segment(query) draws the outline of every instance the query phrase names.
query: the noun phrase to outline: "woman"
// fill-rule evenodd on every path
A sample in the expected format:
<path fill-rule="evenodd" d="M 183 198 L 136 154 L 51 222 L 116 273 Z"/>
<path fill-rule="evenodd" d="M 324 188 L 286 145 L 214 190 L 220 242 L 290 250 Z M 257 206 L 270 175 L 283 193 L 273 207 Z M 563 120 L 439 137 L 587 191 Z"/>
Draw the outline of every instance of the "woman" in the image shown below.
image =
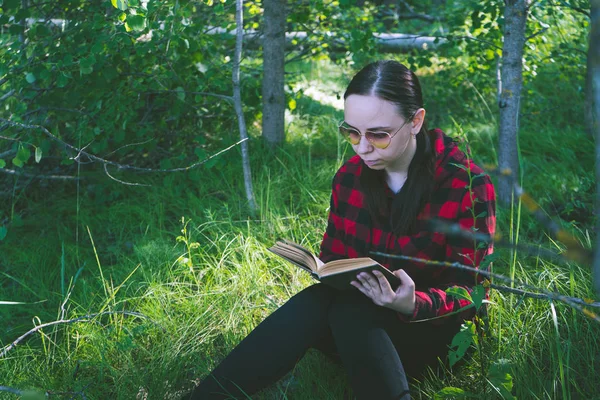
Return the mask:
<path fill-rule="evenodd" d="M 366 66 L 351 81 L 344 95 L 344 120 L 339 127 L 340 133 L 349 140 L 356 154 L 339 169 L 334 178 L 328 224 L 321 246 L 320 259 L 325 262 L 335 259 L 372 256 L 371 252 L 403 255 L 435 260 L 443 260 L 478 266 L 483 257 L 492 252 L 491 246 L 478 244 L 463 237 L 449 236 L 431 230 L 431 219 L 460 225 L 464 229 L 493 235 L 495 227 L 495 194 L 490 179 L 440 130 L 427 131 L 420 85 L 416 75 L 396 61 L 380 61 Z M 355 395 L 358 399 L 410 399 L 407 376 L 419 376 L 427 366 L 435 366 L 439 358 L 445 359 L 449 344 L 465 319 L 473 317 L 473 309 L 454 313 L 469 304 L 466 300 L 447 295 L 445 289 L 458 285 L 470 291 L 480 281 L 479 277 L 461 270 L 379 257 L 373 257 L 393 271 L 403 282 L 394 292 L 380 273 L 360 273 L 352 284 L 358 290 L 338 291 L 321 284 L 311 286 L 297 294 L 260 324 L 192 393 L 191 399 L 243 398 L 275 382 L 291 369 L 309 348 L 313 347 L 342 362 Z"/>

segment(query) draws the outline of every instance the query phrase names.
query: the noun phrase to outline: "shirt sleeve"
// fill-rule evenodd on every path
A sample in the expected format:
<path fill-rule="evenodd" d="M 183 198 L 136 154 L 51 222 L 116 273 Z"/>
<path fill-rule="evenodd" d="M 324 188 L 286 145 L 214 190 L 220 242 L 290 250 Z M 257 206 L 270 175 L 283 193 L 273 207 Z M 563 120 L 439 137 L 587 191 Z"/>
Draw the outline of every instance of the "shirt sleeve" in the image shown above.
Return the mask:
<path fill-rule="evenodd" d="M 332 192 L 330 202 L 330 206 L 327 226 L 320 248 L 319 259 L 325 263 L 338 259 L 347 258 L 347 250 L 344 239 L 345 239 L 345 233 L 343 225 L 343 219 L 339 212 L 339 194 L 336 188 L 337 186 L 335 178 L 332 185 Z"/>
<path fill-rule="evenodd" d="M 407 321 L 414 321 L 439 317 L 456 311 L 470 304 L 468 300 L 447 294 L 446 290 L 451 287 L 460 287 L 471 293 L 475 285 L 483 281 L 483 276 L 471 272 L 449 267 L 440 267 L 436 272 L 436 281 L 441 283 L 439 285 L 415 292 L 416 302 L 414 311 L 412 315 L 399 314 L 400 319 Z M 495 230 L 495 191 L 490 179 L 486 174 L 474 179 L 471 189 L 467 189 L 461 197 L 459 202 L 456 222 L 461 229 L 489 235 L 493 237 Z M 483 258 L 493 252 L 493 245 L 454 235 L 448 235 L 445 239 L 445 261 L 452 262 L 457 262 L 467 266 L 474 266 L 478 268 Z M 464 319 L 474 315 L 474 310 L 472 309 L 461 315 Z M 404 252 L 400 253 L 408 255 Z"/>

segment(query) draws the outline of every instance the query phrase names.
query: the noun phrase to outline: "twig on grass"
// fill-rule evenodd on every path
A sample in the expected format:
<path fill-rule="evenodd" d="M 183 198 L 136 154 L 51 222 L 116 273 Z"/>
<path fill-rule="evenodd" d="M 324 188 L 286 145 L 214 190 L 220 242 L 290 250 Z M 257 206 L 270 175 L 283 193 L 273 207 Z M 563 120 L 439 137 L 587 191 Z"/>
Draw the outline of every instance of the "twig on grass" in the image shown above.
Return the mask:
<path fill-rule="evenodd" d="M 0 353 L 0 358 L 4 357 L 8 352 L 14 348 L 23 340 L 30 335 L 38 331 L 47 327 L 56 325 L 61 324 L 68 324 L 85 321 L 88 321 L 94 318 L 106 315 L 113 315 L 118 314 L 138 317 L 145 318 L 149 318 L 146 316 L 138 312 L 126 311 L 108 311 L 106 312 L 96 313 L 83 316 L 71 319 L 63 319 L 46 323 L 39 325 L 22 335 L 10 344 L 3 349 Z"/>

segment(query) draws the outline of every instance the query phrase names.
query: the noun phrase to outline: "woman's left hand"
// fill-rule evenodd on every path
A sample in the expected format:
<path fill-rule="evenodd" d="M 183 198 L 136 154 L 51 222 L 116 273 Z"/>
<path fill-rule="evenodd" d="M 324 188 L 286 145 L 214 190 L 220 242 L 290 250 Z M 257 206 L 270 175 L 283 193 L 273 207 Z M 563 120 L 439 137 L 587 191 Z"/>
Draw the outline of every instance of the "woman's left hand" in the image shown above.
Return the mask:
<path fill-rule="evenodd" d="M 362 272 L 357 275 L 357 280 L 350 283 L 372 300 L 376 305 L 383 306 L 408 315 L 412 315 L 415 308 L 415 283 L 406 272 L 401 269 L 393 272 L 401 281 L 400 286 L 394 291 L 387 280 L 381 272 L 375 270 L 371 273 L 366 272 Z"/>

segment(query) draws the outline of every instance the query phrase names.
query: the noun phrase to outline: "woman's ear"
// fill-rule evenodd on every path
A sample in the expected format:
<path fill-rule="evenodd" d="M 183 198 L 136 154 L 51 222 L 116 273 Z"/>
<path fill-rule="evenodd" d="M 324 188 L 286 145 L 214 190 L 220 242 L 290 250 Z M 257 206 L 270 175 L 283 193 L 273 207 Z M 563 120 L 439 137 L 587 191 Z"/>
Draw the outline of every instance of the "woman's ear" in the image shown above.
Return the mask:
<path fill-rule="evenodd" d="M 416 134 L 420 131 L 422 126 L 424 122 L 426 111 L 424 108 L 419 108 L 415 113 L 413 117 L 412 122 L 411 132 L 412 134 Z"/>

